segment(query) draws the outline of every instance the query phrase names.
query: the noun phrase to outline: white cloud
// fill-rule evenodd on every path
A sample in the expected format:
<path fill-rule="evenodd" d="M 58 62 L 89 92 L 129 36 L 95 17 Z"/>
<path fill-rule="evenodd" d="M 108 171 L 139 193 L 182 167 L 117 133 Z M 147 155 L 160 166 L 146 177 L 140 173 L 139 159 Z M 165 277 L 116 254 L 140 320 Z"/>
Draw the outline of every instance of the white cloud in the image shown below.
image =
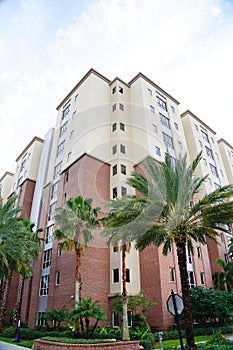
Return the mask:
<path fill-rule="evenodd" d="M 72 12 L 63 4 L 64 10 L 59 12 L 61 17 L 52 17 L 59 4 L 48 1 L 23 0 L 21 10 L 14 11 L 6 24 L 6 31 L 0 35 L 0 84 L 4 87 L 0 99 L 0 116 L 1 132 L 5 134 L 0 139 L 0 146 L 4 151 L 4 157 L 1 152 L 0 174 L 8 170 L 14 170 L 11 165 L 20 152 L 35 135 L 42 136 L 55 124 L 56 114 L 56 107 L 64 97 L 92 66 L 110 79 L 117 75 L 128 82 L 140 70 L 181 102 L 181 108 L 189 108 L 214 129 L 221 131 L 222 135 L 232 144 L 229 128 L 224 128 L 224 120 L 228 123 L 228 116 L 231 109 L 231 96 L 233 49 L 233 24 L 231 16 L 232 4 L 223 0 L 179 0 L 175 2 L 171 0 L 111 0 L 88 1 L 88 6 L 75 10 L 73 2 Z M 11 39 L 9 35 L 8 23 L 14 24 L 15 37 Z M 46 18 L 50 18 L 50 22 L 46 22 Z"/>

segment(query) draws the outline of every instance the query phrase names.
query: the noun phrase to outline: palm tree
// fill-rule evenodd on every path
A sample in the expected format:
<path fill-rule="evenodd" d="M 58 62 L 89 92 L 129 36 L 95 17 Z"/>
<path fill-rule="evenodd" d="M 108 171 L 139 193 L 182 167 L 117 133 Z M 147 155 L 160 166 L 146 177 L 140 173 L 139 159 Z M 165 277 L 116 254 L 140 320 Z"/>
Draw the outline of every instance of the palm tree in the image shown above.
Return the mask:
<path fill-rule="evenodd" d="M 223 271 L 219 272 L 215 272 L 212 277 L 213 279 L 214 288 L 216 289 L 225 290 L 226 287 L 228 292 L 233 291 L 233 262 L 226 262 L 223 260 L 219 258 L 217 258 L 216 261 L 222 268 Z"/>
<path fill-rule="evenodd" d="M 76 198 L 70 198 L 65 204 L 65 208 L 61 207 L 56 210 L 55 220 L 55 224 L 58 228 L 55 232 L 55 238 L 62 241 L 59 246 L 61 250 L 66 249 L 71 252 L 75 250 L 76 256 L 76 270 L 75 279 L 76 283 L 75 288 L 75 300 L 79 302 L 81 301 L 81 297 L 82 281 L 80 269 L 81 263 L 81 255 L 86 253 L 87 247 L 88 242 L 93 238 L 91 231 L 98 225 L 98 221 L 97 217 L 100 207 L 92 208 L 92 199 L 84 199 L 81 195 Z"/>
<path fill-rule="evenodd" d="M 191 350 L 196 349 L 193 333 L 193 327 L 189 293 L 189 286 L 187 266 L 186 246 L 192 253 L 194 252 L 193 241 L 205 244 L 208 237 L 216 241 L 219 231 L 227 232 L 226 225 L 233 222 L 233 204 L 232 199 L 233 189 L 232 185 L 222 187 L 203 197 L 193 205 L 190 205 L 194 197 L 200 190 L 207 177 L 198 178 L 194 177 L 194 173 L 201 159 L 200 153 L 189 166 L 186 155 L 176 160 L 175 165 L 170 155 L 166 154 L 164 162 L 159 163 L 152 159 L 148 159 L 144 164 L 148 177 L 134 171 L 128 182 L 142 197 L 145 201 L 139 201 L 134 220 L 132 212 L 134 203 L 132 204 L 130 221 L 125 213 L 119 221 L 121 230 L 124 230 L 130 240 L 136 239 L 136 248 L 142 250 L 152 244 L 159 246 L 163 244 L 163 254 L 167 255 L 171 243 L 175 242 L 181 281 L 181 287 L 184 305 L 187 349 Z M 122 222 L 125 218 L 126 224 L 123 228 Z M 138 208 L 142 208 L 138 216 Z"/>
<path fill-rule="evenodd" d="M 18 281 L 16 301 L 14 308 L 14 314 L 13 318 L 15 322 L 20 316 L 21 309 L 20 305 L 22 301 L 23 289 L 24 283 L 24 279 L 32 276 L 33 270 L 33 261 L 37 261 L 39 252 L 41 249 L 41 239 L 39 235 L 44 229 L 41 228 L 34 230 L 35 224 L 30 222 L 29 218 L 23 218 L 22 221 L 24 229 L 24 237 L 25 245 L 24 249 L 25 259 L 25 263 L 20 271 L 19 281 Z"/>
<path fill-rule="evenodd" d="M 105 228 L 101 235 L 105 236 L 109 236 L 108 245 L 116 246 L 120 245 L 120 249 L 122 253 L 122 291 L 123 313 L 123 325 L 122 340 L 129 340 L 130 336 L 129 334 L 128 321 L 128 308 L 127 306 L 128 302 L 126 280 L 126 253 L 130 252 L 131 245 L 131 241 L 128 237 L 127 232 L 125 235 L 125 231 L 118 228 L 121 226 L 120 221 L 124 227 L 125 226 L 126 220 L 125 214 L 129 221 L 131 217 L 131 213 L 130 209 L 132 205 L 132 198 L 124 196 L 120 198 L 114 198 L 111 202 L 111 209 L 107 218 L 105 218 Z M 132 213 L 135 216 L 136 204 Z M 136 196 L 135 198 L 135 205 L 137 201 Z"/>
<path fill-rule="evenodd" d="M 74 326 L 71 326 L 71 327 L 77 335 L 77 326 L 81 317 L 84 320 L 85 324 L 86 337 L 87 339 L 91 338 L 100 320 L 102 321 L 106 320 L 106 316 L 104 312 L 104 308 L 103 307 L 99 305 L 99 300 L 92 302 L 92 298 L 91 297 L 85 298 L 81 297 L 81 303 L 78 303 L 78 308 L 74 308 L 69 310 L 69 316 L 70 320 L 74 321 Z M 91 334 L 89 334 L 90 327 L 90 323 L 92 319 L 95 319 L 95 322 L 91 332 Z"/>

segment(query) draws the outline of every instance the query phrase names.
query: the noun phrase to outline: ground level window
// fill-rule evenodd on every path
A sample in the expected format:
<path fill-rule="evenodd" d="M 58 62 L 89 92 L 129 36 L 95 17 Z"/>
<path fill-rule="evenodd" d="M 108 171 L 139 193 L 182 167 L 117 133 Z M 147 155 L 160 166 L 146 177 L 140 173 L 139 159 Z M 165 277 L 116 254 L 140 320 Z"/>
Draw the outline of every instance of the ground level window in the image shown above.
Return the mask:
<path fill-rule="evenodd" d="M 36 317 L 35 320 L 36 326 L 45 326 L 46 324 L 46 312 L 38 312 Z"/>

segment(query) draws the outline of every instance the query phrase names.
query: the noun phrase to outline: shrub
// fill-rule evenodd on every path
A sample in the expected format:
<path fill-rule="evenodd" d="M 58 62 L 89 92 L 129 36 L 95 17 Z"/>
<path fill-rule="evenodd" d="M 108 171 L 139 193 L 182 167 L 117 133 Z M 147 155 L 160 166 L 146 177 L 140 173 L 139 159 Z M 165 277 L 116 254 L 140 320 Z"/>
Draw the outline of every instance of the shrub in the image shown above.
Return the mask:
<path fill-rule="evenodd" d="M 46 336 L 48 337 L 44 337 L 41 339 L 56 342 L 62 342 L 70 344 L 87 344 L 104 343 L 114 342 L 117 340 L 113 339 L 80 339 L 62 338 L 62 339 L 59 337 L 52 337 Z"/>
<path fill-rule="evenodd" d="M 140 345 L 143 346 L 144 350 L 151 350 L 152 348 L 152 344 L 150 340 L 144 339 L 140 341 Z"/>

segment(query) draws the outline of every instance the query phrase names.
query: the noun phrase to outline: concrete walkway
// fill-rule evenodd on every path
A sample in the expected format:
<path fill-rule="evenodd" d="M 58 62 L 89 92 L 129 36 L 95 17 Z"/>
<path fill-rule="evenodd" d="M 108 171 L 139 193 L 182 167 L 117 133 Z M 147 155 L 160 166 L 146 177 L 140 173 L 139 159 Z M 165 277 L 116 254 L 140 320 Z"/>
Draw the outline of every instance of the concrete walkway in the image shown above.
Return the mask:
<path fill-rule="evenodd" d="M 4 342 L 0 341 L 0 350 L 25 350 L 30 348 L 27 348 L 20 346 L 12 344 L 11 344 Z"/>

